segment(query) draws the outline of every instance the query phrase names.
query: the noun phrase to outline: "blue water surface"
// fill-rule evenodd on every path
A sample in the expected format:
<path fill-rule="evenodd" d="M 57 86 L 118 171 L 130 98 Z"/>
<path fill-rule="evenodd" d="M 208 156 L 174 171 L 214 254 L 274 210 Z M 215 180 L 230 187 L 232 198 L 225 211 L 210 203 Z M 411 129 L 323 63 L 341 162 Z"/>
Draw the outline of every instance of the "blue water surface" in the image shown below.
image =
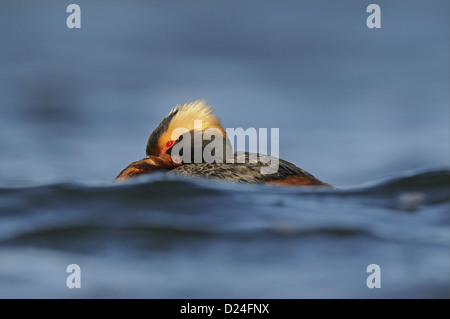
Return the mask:
<path fill-rule="evenodd" d="M 381 29 L 369 29 L 366 24 L 368 1 L 171 1 L 75 1 L 81 6 L 82 29 L 68 29 L 66 23 L 68 1 L 34 1 L 1 1 L 0 7 L 0 298 L 76 298 L 80 297 L 165 298 L 448 298 L 449 279 L 449 1 L 376 1 L 381 9 Z M 124 185 L 112 185 L 113 178 L 128 164 L 143 157 L 148 136 L 175 105 L 204 97 L 213 105 L 225 128 L 280 128 L 279 155 L 337 188 L 333 190 L 288 189 L 255 185 L 239 185 L 177 178 L 159 174 Z M 74 262 L 82 268 L 82 289 L 68 289 L 66 267 Z M 381 289 L 369 289 L 366 284 L 368 264 L 381 265 Z"/>

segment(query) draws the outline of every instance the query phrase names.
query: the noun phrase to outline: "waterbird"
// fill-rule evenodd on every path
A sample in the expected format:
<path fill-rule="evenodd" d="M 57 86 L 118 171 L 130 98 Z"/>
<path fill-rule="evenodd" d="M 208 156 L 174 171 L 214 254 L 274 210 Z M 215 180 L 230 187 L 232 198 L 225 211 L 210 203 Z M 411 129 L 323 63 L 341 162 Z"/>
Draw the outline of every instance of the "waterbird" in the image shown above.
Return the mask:
<path fill-rule="evenodd" d="M 255 183 L 282 186 L 331 186 L 291 163 L 281 159 L 267 155 L 245 152 L 233 152 L 226 132 L 223 128 L 219 119 L 212 111 L 212 106 L 206 104 L 206 100 L 197 100 L 174 107 L 149 136 L 146 147 L 146 157 L 130 164 L 118 174 L 114 182 L 122 182 L 146 174 L 150 174 L 157 171 L 165 171 L 172 174 L 244 183 Z"/>

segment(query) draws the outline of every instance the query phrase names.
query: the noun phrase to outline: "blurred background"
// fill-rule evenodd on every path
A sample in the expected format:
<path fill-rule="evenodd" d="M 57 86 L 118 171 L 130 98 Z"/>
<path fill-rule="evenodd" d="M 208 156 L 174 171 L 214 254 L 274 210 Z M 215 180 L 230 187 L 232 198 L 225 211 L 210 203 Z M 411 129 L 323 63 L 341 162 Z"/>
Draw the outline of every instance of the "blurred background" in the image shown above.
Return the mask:
<path fill-rule="evenodd" d="M 128 164 L 143 157 L 148 136 L 174 105 L 204 97 L 212 104 L 225 127 L 280 128 L 280 156 L 330 183 L 344 187 L 384 178 L 403 171 L 449 166 L 449 1 L 376 1 L 381 8 L 381 29 L 368 29 L 366 7 L 373 1 L 126 1 L 75 1 L 81 8 L 81 29 L 68 29 L 66 7 L 74 1 L 0 1 L 0 185 L 29 185 L 67 181 L 110 182 Z"/>
<path fill-rule="evenodd" d="M 369 29 L 366 24 L 368 1 L 124 1 L 74 0 L 81 8 L 81 30 L 66 27 L 68 1 L 13 1 L 0 1 L 0 297 L 63 298 L 68 297 L 213 298 L 448 298 L 449 276 L 449 1 L 375 1 L 381 8 L 381 29 Z M 111 186 L 114 177 L 131 162 L 143 158 L 148 136 L 175 105 L 202 98 L 213 105 L 225 128 L 280 128 L 280 156 L 339 188 L 335 190 L 309 190 L 183 180 L 156 174 L 141 182 Z M 81 265 L 83 290 L 66 288 L 66 266 L 73 263 Z M 382 267 L 382 289 L 368 289 L 366 266 L 375 263 Z"/>

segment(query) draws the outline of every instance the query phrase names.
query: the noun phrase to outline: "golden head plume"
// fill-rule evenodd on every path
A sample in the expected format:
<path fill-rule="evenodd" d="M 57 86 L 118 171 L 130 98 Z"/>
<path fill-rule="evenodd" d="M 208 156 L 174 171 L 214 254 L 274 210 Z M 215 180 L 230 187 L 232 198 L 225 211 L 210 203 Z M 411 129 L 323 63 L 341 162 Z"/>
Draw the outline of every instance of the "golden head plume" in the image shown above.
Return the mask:
<path fill-rule="evenodd" d="M 188 131 L 193 131 L 197 129 L 195 121 L 201 121 L 201 126 L 203 131 L 207 129 L 218 129 L 225 137 L 226 135 L 225 130 L 223 129 L 218 117 L 212 113 L 212 105 L 207 105 L 205 100 L 197 100 L 182 105 L 178 105 L 170 111 L 168 115 L 151 134 L 148 140 L 146 150 L 147 156 L 154 155 L 160 155 L 163 151 L 167 143 L 175 138 L 172 134 L 174 130 L 182 128 Z M 175 139 L 179 137 L 178 135 Z"/>

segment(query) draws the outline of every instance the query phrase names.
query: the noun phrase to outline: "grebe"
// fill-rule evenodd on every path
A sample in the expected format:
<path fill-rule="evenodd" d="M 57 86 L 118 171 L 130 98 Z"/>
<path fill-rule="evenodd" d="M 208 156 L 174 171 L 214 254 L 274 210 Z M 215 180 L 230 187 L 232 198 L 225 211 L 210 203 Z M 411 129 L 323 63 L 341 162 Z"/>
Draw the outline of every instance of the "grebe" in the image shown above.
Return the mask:
<path fill-rule="evenodd" d="M 117 183 L 143 174 L 147 174 L 157 171 L 169 171 L 170 173 L 187 176 L 247 183 L 260 183 L 274 185 L 332 186 L 319 180 L 309 173 L 286 161 L 266 155 L 243 152 L 232 152 L 230 143 L 222 126 L 219 119 L 212 112 L 211 106 L 207 105 L 202 99 L 179 106 L 176 106 L 151 134 L 148 140 L 146 148 L 146 158 L 132 163 L 118 174 L 115 180 Z M 201 130 L 202 133 L 213 132 L 215 138 L 213 142 L 220 142 L 223 147 L 215 148 L 214 153 L 215 162 L 207 161 L 202 157 L 199 162 L 195 155 L 195 134 Z M 191 155 L 173 152 L 176 148 L 180 146 L 183 141 L 189 143 Z M 278 169 L 274 172 L 264 173 L 263 169 L 268 167 L 275 159 L 278 164 Z M 200 146 L 202 153 L 212 140 L 203 139 Z M 199 128 L 196 121 L 201 121 L 201 128 Z M 177 133 L 180 128 L 184 129 Z"/>

